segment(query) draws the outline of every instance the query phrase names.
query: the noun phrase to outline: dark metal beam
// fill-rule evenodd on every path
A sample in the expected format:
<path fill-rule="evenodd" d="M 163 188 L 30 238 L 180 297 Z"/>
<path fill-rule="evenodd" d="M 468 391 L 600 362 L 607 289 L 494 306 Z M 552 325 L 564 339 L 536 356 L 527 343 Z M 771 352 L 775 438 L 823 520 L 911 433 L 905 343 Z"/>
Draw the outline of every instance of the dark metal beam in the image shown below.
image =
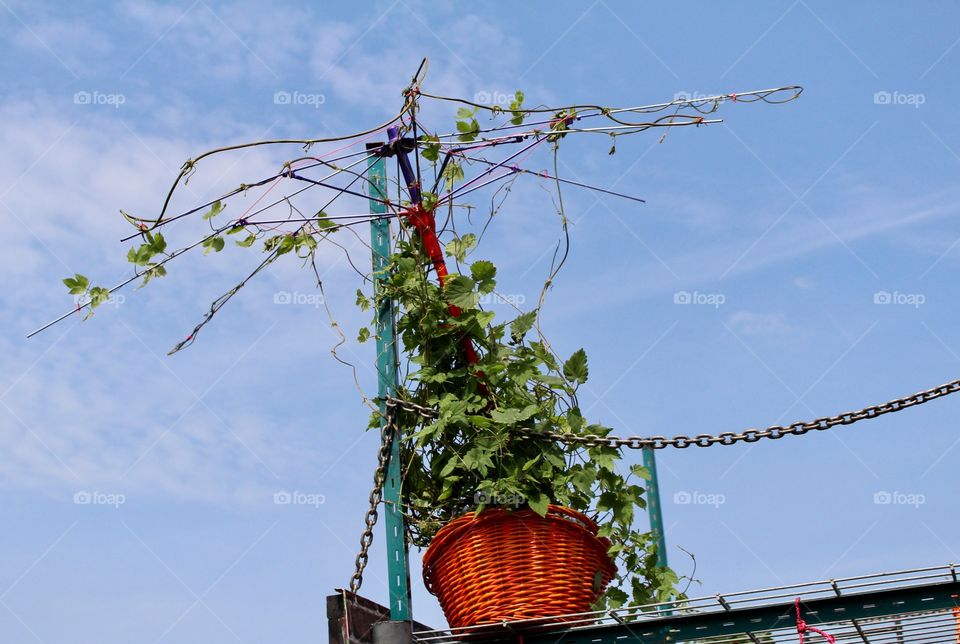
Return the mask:
<path fill-rule="evenodd" d="M 574 628 L 563 630 L 552 628 L 525 634 L 524 639 L 525 644 L 662 644 L 791 627 L 797 622 L 793 602 L 764 606 L 740 608 L 727 611 L 683 614 L 642 621 Z M 911 612 L 941 610 L 960 606 L 960 583 L 950 582 L 881 590 L 802 601 L 802 615 L 809 625 L 858 619 L 871 619 Z"/>

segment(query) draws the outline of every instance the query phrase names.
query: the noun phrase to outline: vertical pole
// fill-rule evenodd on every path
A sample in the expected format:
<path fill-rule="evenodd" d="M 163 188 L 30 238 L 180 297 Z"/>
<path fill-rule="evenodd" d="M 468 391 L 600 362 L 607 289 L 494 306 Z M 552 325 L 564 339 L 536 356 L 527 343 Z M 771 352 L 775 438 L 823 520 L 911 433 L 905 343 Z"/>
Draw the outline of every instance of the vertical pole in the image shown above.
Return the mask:
<path fill-rule="evenodd" d="M 650 526 L 656 540 L 657 550 L 657 565 L 664 568 L 668 566 L 665 535 L 662 515 L 660 494 L 655 455 L 653 447 L 645 446 L 642 451 L 643 457 L 643 463 L 649 474 L 649 479 L 647 483 L 647 504 Z"/>
<path fill-rule="evenodd" d="M 392 620 L 407 621 L 411 619 L 409 565 L 404 520 L 401 510 L 400 461 L 400 441 L 396 430 L 391 442 L 383 495 L 388 563 L 389 606 Z M 379 219 L 371 222 L 371 230 L 376 336 L 378 391 L 382 430 L 386 422 L 387 411 L 386 398 L 395 396 L 398 380 L 398 363 L 394 323 L 394 306 L 392 300 L 381 297 L 381 285 L 391 253 L 390 223 L 388 219 Z M 374 156 L 369 161 L 369 206 L 371 214 L 386 214 L 387 208 L 383 201 L 387 199 L 386 171 L 384 157 Z M 367 144 L 367 151 L 372 152 L 381 148 L 382 144 Z"/>

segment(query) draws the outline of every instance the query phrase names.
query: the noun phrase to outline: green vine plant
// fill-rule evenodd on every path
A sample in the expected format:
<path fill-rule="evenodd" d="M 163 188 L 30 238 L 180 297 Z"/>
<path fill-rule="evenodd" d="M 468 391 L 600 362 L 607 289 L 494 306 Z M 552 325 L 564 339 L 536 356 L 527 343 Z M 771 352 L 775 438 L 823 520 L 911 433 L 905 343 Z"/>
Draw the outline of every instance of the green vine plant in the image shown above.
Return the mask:
<path fill-rule="evenodd" d="M 618 562 L 619 576 L 606 592 L 599 607 L 616 608 L 628 602 L 639 605 L 676 599 L 678 578 L 670 568 L 658 568 L 653 535 L 636 529 L 636 511 L 647 507 L 642 484 L 649 474 L 640 464 L 618 469 L 621 451 L 607 447 L 585 448 L 517 435 L 516 427 L 581 435 L 610 433 L 612 429 L 585 420 L 576 395 L 589 376 L 587 354 L 580 348 L 562 361 L 534 328 L 539 310 L 528 311 L 501 323 L 493 311 L 484 310 L 479 301 L 496 289 L 496 266 L 485 259 L 470 260 L 477 240 L 470 233 L 448 241 L 445 253 L 459 264 L 460 273 L 452 274 L 442 289 L 429 277 L 425 253 L 416 234 L 399 240 L 379 297 L 391 299 L 400 306 L 397 327 L 403 351 L 412 365 L 397 395 L 410 403 L 436 410 L 435 418 L 401 410 L 397 424 L 405 433 L 402 491 L 412 544 L 425 548 L 442 525 L 465 512 L 480 512 L 489 507 L 524 508 L 545 516 L 549 504 L 557 504 L 595 515 L 602 535 L 613 542 L 609 553 Z M 475 365 L 464 363 L 461 349 L 464 336 L 475 341 L 481 358 Z M 360 293 L 358 298 L 364 308 L 374 303 Z M 372 415 L 370 427 L 380 427 L 379 414 Z M 450 315 L 450 304 L 461 309 L 460 317 Z"/>
<path fill-rule="evenodd" d="M 676 572 L 658 565 L 654 535 L 636 527 L 646 503 L 644 483 L 649 473 L 640 465 L 624 463 L 622 451 L 609 447 L 587 447 L 519 434 L 518 429 L 573 435 L 609 435 L 611 428 L 588 421 L 577 396 L 590 375 L 587 354 L 582 348 L 560 357 L 542 332 L 541 315 L 547 295 L 569 252 L 568 224 L 556 169 L 560 142 L 571 133 L 591 133 L 614 137 L 650 129 L 703 124 L 721 101 L 679 101 L 640 108 L 616 110 L 602 106 L 524 107 L 524 93 L 517 91 L 506 105 L 486 105 L 422 92 L 424 64 L 404 92 L 401 112 L 384 124 L 345 138 L 263 141 L 214 149 L 184 163 L 155 219 L 121 213 L 136 229 L 137 243 L 126 254 L 134 275 L 113 289 L 94 285 L 80 273 L 63 280 L 70 294 L 79 298 L 87 317 L 118 288 L 139 280 L 141 287 L 166 274 L 169 261 L 195 248 L 217 256 L 231 240 L 236 247 L 261 249 L 263 257 L 248 275 L 214 301 L 200 322 L 170 353 L 189 347 L 205 324 L 256 275 L 283 257 L 297 257 L 314 271 L 318 288 L 324 289 L 316 263 L 318 246 L 327 242 L 341 249 L 365 281 L 379 284 L 376 294 L 357 289 L 356 305 L 369 312 L 387 299 L 395 302 L 403 378 L 397 394 L 396 421 L 402 443 L 402 498 L 411 544 L 425 548 L 442 525 L 462 514 L 491 508 L 530 509 L 543 516 L 551 503 L 571 507 L 595 518 L 618 566 L 618 575 L 595 606 L 610 609 L 686 599 Z M 561 229 L 550 270 L 534 306 L 503 320 L 480 303 L 496 295 L 497 266 L 479 255 L 484 233 L 522 171 L 517 171 L 496 189 L 480 234 L 456 230 L 456 210 L 473 208 L 447 197 L 464 183 L 465 169 L 477 160 L 451 154 L 448 146 L 481 141 L 501 127 L 514 128 L 512 136 L 552 147 L 555 193 L 553 199 Z M 328 215 L 331 203 L 349 189 L 368 187 L 366 157 L 341 163 L 308 154 L 315 144 L 372 136 L 390 125 L 398 126 L 401 137 L 412 135 L 415 156 L 432 170 L 437 192 L 423 192 L 422 210 L 441 215 L 438 235 L 454 268 L 441 288 L 419 235 L 405 214 L 404 190 L 397 184 L 397 200 L 385 200 L 386 214 L 360 217 Z M 195 173 L 198 162 L 209 156 L 256 146 L 300 144 L 304 154 L 286 162 L 274 177 L 242 185 L 210 202 L 174 217 L 167 213 L 173 193 Z M 291 194 L 260 211 L 235 218 L 224 217 L 227 200 L 273 182 L 301 180 L 304 167 L 320 168 L 351 180 L 327 202 L 304 213 Z M 348 233 L 368 246 L 354 228 L 377 217 L 396 218 L 400 226 L 394 251 L 382 273 L 373 276 L 357 269 L 341 239 Z M 448 136 L 429 131 L 417 119 L 422 99 L 458 103 L 454 132 Z M 171 251 L 160 228 L 172 221 L 195 214 L 210 228 L 199 240 Z M 363 393 L 354 369 L 353 378 L 371 410 L 370 428 L 381 427 L 380 407 Z M 331 351 L 337 360 L 354 368 L 336 352 L 348 339 L 329 309 L 330 322 L 340 339 Z M 476 364 L 463 359 L 465 337 L 476 348 Z M 358 330 L 357 341 L 366 342 L 376 333 L 373 323 Z M 579 120 L 593 116 L 610 127 L 578 127 Z M 257 213 L 286 209 L 283 219 L 264 219 Z M 634 121 L 634 116 L 667 110 L 668 116 Z M 779 90 L 764 90 L 762 101 L 778 102 L 768 97 Z M 685 106 L 697 110 L 695 116 L 678 113 Z M 495 127 L 480 121 L 483 112 Z M 324 183 L 312 180 L 304 190 Z"/>

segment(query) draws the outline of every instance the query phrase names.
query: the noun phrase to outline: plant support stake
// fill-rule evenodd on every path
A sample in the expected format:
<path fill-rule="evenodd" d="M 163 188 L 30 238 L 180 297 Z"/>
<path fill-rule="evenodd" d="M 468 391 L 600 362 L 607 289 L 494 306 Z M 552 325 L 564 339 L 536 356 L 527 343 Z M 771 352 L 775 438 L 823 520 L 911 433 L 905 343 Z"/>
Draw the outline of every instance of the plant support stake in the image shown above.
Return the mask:
<path fill-rule="evenodd" d="M 400 441 L 398 435 L 399 428 L 395 428 L 391 440 L 389 458 L 383 492 L 384 514 L 386 537 L 390 617 L 397 622 L 411 620 L 409 567 L 405 523 L 401 510 Z M 394 306 L 392 300 L 380 297 L 381 285 L 391 254 L 390 224 L 388 219 L 371 220 L 371 235 L 374 299 L 376 310 L 376 341 L 379 406 L 381 414 L 381 432 L 387 421 L 387 399 L 396 395 L 398 378 L 398 362 L 394 323 Z M 375 155 L 369 161 L 369 205 L 371 214 L 386 214 L 387 188 L 385 162 L 383 156 Z M 368 151 L 380 150 L 383 144 L 368 144 Z"/>

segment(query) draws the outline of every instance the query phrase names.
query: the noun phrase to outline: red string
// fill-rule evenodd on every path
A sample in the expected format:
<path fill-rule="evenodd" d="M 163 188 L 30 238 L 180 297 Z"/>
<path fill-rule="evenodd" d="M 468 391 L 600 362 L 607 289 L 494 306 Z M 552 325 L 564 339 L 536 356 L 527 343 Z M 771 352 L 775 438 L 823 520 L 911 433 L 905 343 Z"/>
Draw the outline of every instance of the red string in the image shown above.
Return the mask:
<path fill-rule="evenodd" d="M 445 284 L 448 273 L 443 253 L 436 232 L 436 224 L 433 212 L 423 209 L 420 205 L 415 205 L 400 214 L 406 217 L 416 230 L 423 246 L 431 260 L 435 269 L 441 289 Z M 467 334 L 461 340 L 465 358 L 469 364 L 476 365 L 479 359 L 472 340 Z M 448 309 L 453 317 L 460 317 L 463 310 L 453 304 L 449 304 Z M 482 381 L 478 384 L 480 391 L 486 396 L 490 394 L 486 386 Z M 484 376 L 483 372 L 478 370 L 477 375 L 481 380 Z"/>
<path fill-rule="evenodd" d="M 820 635 L 824 638 L 831 644 L 835 644 L 835 637 L 815 627 L 808 626 L 801 616 L 800 599 L 798 596 L 795 601 L 797 628 L 799 639 L 799 644 L 804 644 L 804 636 L 807 631 L 811 631 Z"/>

